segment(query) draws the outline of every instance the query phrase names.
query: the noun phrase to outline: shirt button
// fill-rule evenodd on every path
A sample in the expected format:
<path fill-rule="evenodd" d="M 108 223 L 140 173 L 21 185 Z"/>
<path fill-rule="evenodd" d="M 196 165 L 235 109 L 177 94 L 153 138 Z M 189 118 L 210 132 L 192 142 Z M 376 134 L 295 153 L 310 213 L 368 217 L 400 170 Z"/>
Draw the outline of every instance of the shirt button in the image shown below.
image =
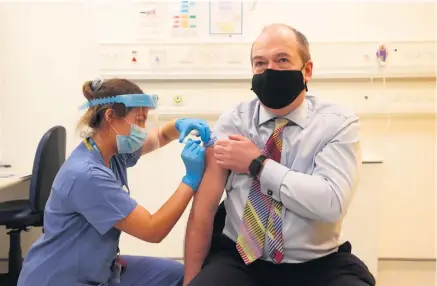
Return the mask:
<path fill-rule="evenodd" d="M 273 193 L 272 190 L 268 190 L 267 194 L 270 196 L 272 196 Z"/>

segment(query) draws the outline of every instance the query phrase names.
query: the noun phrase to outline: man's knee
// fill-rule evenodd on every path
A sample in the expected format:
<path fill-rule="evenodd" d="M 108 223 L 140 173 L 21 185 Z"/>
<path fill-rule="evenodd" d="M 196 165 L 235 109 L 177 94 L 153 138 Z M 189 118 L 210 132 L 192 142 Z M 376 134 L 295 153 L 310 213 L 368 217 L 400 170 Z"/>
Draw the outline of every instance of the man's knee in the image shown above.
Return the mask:
<path fill-rule="evenodd" d="M 239 271 L 235 269 L 221 269 L 223 270 L 214 269 L 210 267 L 205 267 L 187 286 L 206 286 L 204 285 L 213 286 L 224 286 L 222 285 L 230 286 L 255 286 L 258 284 L 247 274 Z"/>
<path fill-rule="evenodd" d="M 323 285 L 336 286 L 342 286 L 346 285 L 355 286 L 374 286 L 376 283 L 373 275 L 363 261 L 353 254 L 346 252 L 340 252 L 330 256 L 321 264 L 319 269 L 323 274 L 320 279 L 324 281 Z"/>
<path fill-rule="evenodd" d="M 363 279 L 359 277 L 350 275 L 345 275 L 347 276 L 341 276 L 333 280 L 331 280 L 327 286 L 373 286 L 375 285 L 375 281 L 372 276 L 372 279 L 368 278 L 367 279 Z"/>
<path fill-rule="evenodd" d="M 187 286 L 202 286 L 206 285 L 211 286 L 221 286 L 225 285 L 230 286 L 253 286 L 257 284 L 250 276 L 246 268 L 241 266 L 239 261 L 236 261 L 233 257 L 229 257 L 225 255 L 217 254 L 209 258 L 207 262 L 199 273 Z"/>

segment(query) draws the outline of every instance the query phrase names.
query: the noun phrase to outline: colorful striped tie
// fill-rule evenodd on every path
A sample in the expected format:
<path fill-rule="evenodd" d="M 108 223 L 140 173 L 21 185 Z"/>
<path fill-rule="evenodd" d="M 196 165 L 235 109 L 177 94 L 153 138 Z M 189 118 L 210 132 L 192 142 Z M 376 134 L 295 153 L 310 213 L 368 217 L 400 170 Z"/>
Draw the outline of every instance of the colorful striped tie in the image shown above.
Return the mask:
<path fill-rule="evenodd" d="M 237 239 L 237 249 L 245 263 L 249 264 L 262 256 L 266 233 L 266 225 L 267 227 L 267 232 L 269 251 L 269 255 L 275 263 L 280 263 L 283 258 L 282 227 L 282 221 L 281 217 L 282 209 L 282 204 L 263 194 L 260 189 L 260 181 L 256 178 L 254 178 L 252 185 L 244 211 L 240 232 Z M 262 151 L 265 156 L 280 163 L 282 147 L 282 132 L 289 120 L 282 118 L 275 119 L 275 128 Z"/>

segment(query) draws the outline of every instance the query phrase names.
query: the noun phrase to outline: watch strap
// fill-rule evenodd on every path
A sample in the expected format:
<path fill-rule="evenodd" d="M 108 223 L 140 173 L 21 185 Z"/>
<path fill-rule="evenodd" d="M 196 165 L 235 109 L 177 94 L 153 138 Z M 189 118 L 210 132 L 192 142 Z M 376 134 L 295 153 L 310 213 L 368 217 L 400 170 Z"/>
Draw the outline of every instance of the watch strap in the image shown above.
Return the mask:
<path fill-rule="evenodd" d="M 251 176 L 253 177 L 257 177 L 262 169 L 262 166 L 264 162 L 267 158 L 265 155 L 260 155 L 252 161 L 249 167 L 249 171 Z"/>

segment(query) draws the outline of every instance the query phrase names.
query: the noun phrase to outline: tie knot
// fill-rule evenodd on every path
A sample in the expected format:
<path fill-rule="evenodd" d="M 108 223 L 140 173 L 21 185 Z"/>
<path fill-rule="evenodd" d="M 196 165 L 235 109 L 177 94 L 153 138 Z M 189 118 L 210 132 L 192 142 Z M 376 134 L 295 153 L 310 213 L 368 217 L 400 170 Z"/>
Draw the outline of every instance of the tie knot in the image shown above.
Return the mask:
<path fill-rule="evenodd" d="M 284 118 L 276 118 L 275 121 L 275 129 L 278 129 L 283 127 L 287 125 L 289 121 L 288 119 Z"/>

